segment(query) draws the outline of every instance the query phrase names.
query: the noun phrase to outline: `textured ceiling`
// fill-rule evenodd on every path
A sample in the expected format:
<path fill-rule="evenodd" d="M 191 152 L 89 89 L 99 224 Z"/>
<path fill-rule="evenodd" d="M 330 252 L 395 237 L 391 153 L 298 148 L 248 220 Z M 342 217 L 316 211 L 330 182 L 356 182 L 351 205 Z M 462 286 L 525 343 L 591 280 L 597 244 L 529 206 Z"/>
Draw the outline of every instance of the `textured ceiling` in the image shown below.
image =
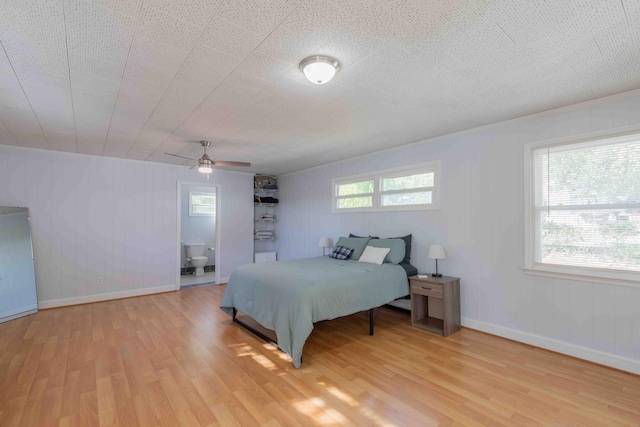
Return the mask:
<path fill-rule="evenodd" d="M 168 152 L 196 158 L 201 154 L 200 138 L 211 140 L 213 159 L 253 162 L 252 172 L 281 174 L 469 128 L 640 88 L 640 0 L 507 0 L 503 1 L 453 0 L 309 0 L 2 0 L 0 15 L 0 144 L 172 163 L 189 163 L 162 153 Z M 334 81 L 320 86 L 308 83 L 296 65 L 311 54 L 332 55 L 343 64 Z"/>

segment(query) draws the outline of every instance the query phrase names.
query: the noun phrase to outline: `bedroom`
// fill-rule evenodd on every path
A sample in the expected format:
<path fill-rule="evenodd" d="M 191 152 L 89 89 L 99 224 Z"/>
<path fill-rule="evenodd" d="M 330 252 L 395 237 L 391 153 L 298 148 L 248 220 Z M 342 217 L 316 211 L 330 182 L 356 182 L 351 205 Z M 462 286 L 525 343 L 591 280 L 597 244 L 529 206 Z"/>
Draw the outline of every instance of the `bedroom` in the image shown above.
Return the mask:
<path fill-rule="evenodd" d="M 467 331 L 477 330 L 596 362 L 629 372 L 627 377 L 614 370 L 598 371 L 619 379 L 628 388 L 639 382 L 636 374 L 640 373 L 640 287 L 527 275 L 522 272 L 524 253 L 524 144 L 542 141 L 578 140 L 591 136 L 608 136 L 640 129 L 640 81 L 637 24 L 639 20 L 637 2 L 605 2 L 604 10 L 587 9 L 601 2 L 577 2 L 576 13 L 602 23 L 605 28 L 598 28 L 603 58 L 590 68 L 593 52 L 582 45 L 573 46 L 575 55 L 567 57 L 567 62 L 582 65 L 590 80 L 566 76 L 567 69 L 561 59 L 546 57 L 536 66 L 557 71 L 543 76 L 537 68 L 528 74 L 520 67 L 522 89 L 512 85 L 495 95 L 497 100 L 505 99 L 503 108 L 484 112 L 478 98 L 469 99 L 469 105 L 460 93 L 454 102 L 473 119 L 467 122 L 464 116 L 446 116 L 457 119 L 442 128 L 430 127 L 395 116 L 385 121 L 379 115 L 363 116 L 373 110 L 363 97 L 353 102 L 360 110 L 336 109 L 337 90 L 347 86 L 349 55 L 363 55 L 376 46 L 344 43 L 352 52 L 336 55 L 345 65 L 332 82 L 308 89 L 296 65 L 300 58 L 283 71 L 273 63 L 258 68 L 262 76 L 274 80 L 264 88 L 279 89 L 278 83 L 287 85 L 288 97 L 282 99 L 282 91 L 257 92 L 257 88 L 240 86 L 232 80 L 220 89 L 230 107 L 238 111 L 232 122 L 214 121 L 210 118 L 225 111 L 215 109 L 186 115 L 184 103 L 160 103 L 156 86 L 121 86 L 108 86 L 112 80 L 100 74 L 100 68 L 109 70 L 110 61 L 87 62 L 87 68 L 47 61 L 46 52 L 38 51 L 38 57 L 29 56 L 29 46 L 18 42 L 46 40 L 45 47 L 56 57 L 67 57 L 62 24 L 62 9 L 55 6 L 41 12 L 7 8 L 0 12 L 3 25 L 0 37 L 6 52 L 2 58 L 2 144 L 0 148 L 0 205 L 29 207 L 32 215 L 38 300 L 42 312 L 37 315 L 50 320 L 57 312 L 51 307 L 70 306 L 58 312 L 62 316 L 77 315 L 76 323 L 90 314 L 91 307 L 101 310 L 95 313 L 98 319 L 105 313 L 99 304 L 72 306 L 88 302 L 175 290 L 179 262 L 176 236 L 177 182 L 214 183 L 220 185 L 220 261 L 219 282 L 224 283 L 236 267 L 253 261 L 253 230 L 252 181 L 254 172 L 277 174 L 282 203 L 279 214 L 277 250 L 280 260 L 316 256 L 322 253 L 317 244 L 320 237 L 327 236 L 334 238 L 351 233 L 365 235 L 398 236 L 413 233 L 412 263 L 422 272 L 432 272 L 434 263 L 426 258 L 429 243 L 442 243 L 447 250 L 447 258 L 439 264 L 443 273 L 461 278 L 461 297 L 463 324 Z M 112 390 L 119 417 L 133 417 L 143 425 L 141 408 L 148 404 L 141 396 L 160 398 L 171 393 L 165 389 L 172 378 L 178 382 L 178 369 L 171 363 L 157 374 L 149 371 L 157 359 L 146 359 L 139 367 L 151 381 L 131 383 L 123 401 L 119 400 L 116 381 L 120 371 L 116 370 L 110 383 L 89 362 L 99 360 L 100 346 L 89 350 L 92 340 L 87 340 L 82 359 L 66 357 L 67 365 L 78 367 L 70 372 L 90 373 L 97 378 L 84 385 L 84 397 L 75 405 L 62 405 L 66 384 L 75 377 L 51 379 L 47 388 L 44 371 L 30 376 L 29 364 L 24 371 L 24 380 L 14 399 L 3 394 L 2 402 L 10 402 L 12 406 L 5 410 L 22 417 L 22 425 L 36 424 L 37 410 L 25 416 L 24 406 L 28 400 L 39 408 L 51 408 L 51 416 L 69 417 L 79 413 L 79 408 L 85 408 L 87 414 L 108 418 L 109 410 L 101 406 L 105 401 L 97 391 Z M 348 373 L 328 361 L 313 372 L 318 380 L 309 384 L 299 378 L 286 361 L 278 362 L 279 355 L 263 348 L 261 342 L 247 335 L 229 331 L 228 318 L 221 312 L 206 318 L 207 325 L 219 320 L 221 327 L 216 330 L 230 346 L 236 343 L 250 343 L 254 348 L 247 351 L 244 358 L 255 358 L 255 362 L 276 363 L 279 373 L 286 371 L 301 391 L 298 395 L 286 392 L 280 397 L 275 390 L 268 390 L 276 406 L 262 394 L 258 403 L 267 407 L 258 417 L 258 423 L 266 424 L 272 419 L 286 419 L 282 412 L 303 414 L 310 423 L 337 414 L 313 402 L 314 397 L 336 405 L 337 411 L 349 421 L 370 409 L 378 424 L 402 425 L 403 417 L 386 406 L 379 409 L 354 405 L 351 413 L 348 408 L 359 393 L 370 394 L 371 401 L 381 405 L 383 400 L 374 388 L 364 390 L 368 382 L 355 379 L 336 384 L 336 377 L 327 366 L 344 375 Z M 441 210 L 432 211 L 331 214 L 331 181 L 336 178 L 412 164 L 439 159 L 441 166 Z M 170 161 L 161 153 L 170 152 L 198 158 L 201 148 L 188 146 L 187 142 L 201 137 L 224 140 L 226 133 L 231 141 L 217 146 L 220 159 L 253 162 L 255 167 L 267 167 L 261 161 L 271 161 L 272 169 L 249 169 L 250 173 L 217 169 L 207 179 L 186 166 L 159 163 Z M 169 69 L 176 73 L 190 52 L 181 53 L 180 47 L 162 49 L 150 39 L 163 37 L 150 31 L 159 26 L 148 29 L 147 50 L 138 50 L 131 58 L 140 58 L 137 69 L 129 65 L 126 73 L 148 73 L 147 79 L 155 78 L 168 90 L 171 83 L 159 68 Z M 205 395 L 203 399 L 213 418 L 222 425 L 229 408 L 237 408 L 247 391 L 240 380 L 224 376 L 230 396 L 206 395 L 203 383 L 192 381 Z M 121 46 L 102 45 L 100 51 L 109 56 L 114 48 L 126 60 L 129 46 L 135 47 L 131 20 L 94 22 L 100 29 L 127 48 L 124 52 L 118 50 Z M 114 301 L 112 308 L 116 313 L 126 313 L 126 330 L 135 329 L 135 311 L 158 317 L 152 306 L 180 293 L 158 294 L 142 303 L 137 299 Z M 70 15 L 115 18 L 137 13 L 143 2 L 129 2 L 139 7 L 106 14 L 106 9 L 85 10 L 91 2 L 64 2 Z M 160 307 L 165 310 L 166 320 L 177 327 L 188 322 L 189 307 L 200 307 L 195 299 L 187 297 L 183 304 L 177 299 Z M 165 339 L 176 352 L 173 358 L 193 368 L 187 375 L 190 380 L 202 361 L 204 348 L 181 349 L 173 346 L 178 339 L 173 335 Z M 20 377 L 23 362 L 30 353 L 24 349 L 15 359 L 7 360 L 6 341 L 2 341 L 2 381 L 15 380 Z M 88 44 L 70 45 L 70 53 L 75 48 L 87 53 L 102 39 L 90 32 L 68 33 L 71 41 L 73 36 L 86 38 Z M 282 140 L 293 143 L 260 147 L 267 142 L 247 144 L 242 141 L 268 139 L 281 127 L 290 133 L 282 135 Z M 360 94 L 375 85 L 392 91 L 393 80 L 383 80 L 368 72 Z M 29 334 L 40 331 L 30 358 L 39 358 L 47 333 L 41 322 Z M 299 38 L 299 44 L 291 44 L 291 51 L 304 48 L 303 56 L 317 53 L 315 40 Z M 282 6 L 270 15 L 263 11 L 264 21 L 272 20 L 273 29 L 279 16 L 298 2 L 272 2 Z M 593 368 L 590 364 L 581 365 L 574 359 L 549 353 L 552 363 Z M 201 33 L 192 34 L 193 29 L 202 25 L 175 27 L 185 44 Z M 395 2 L 375 6 L 386 10 L 376 16 L 408 19 L 392 9 Z M 444 90 L 418 94 L 443 105 L 443 93 L 453 88 L 447 85 Z M 397 97 L 386 98 L 385 105 L 393 106 L 409 95 L 406 87 L 398 88 Z M 474 335 L 474 344 L 498 345 L 494 336 Z M 246 32 L 244 38 L 238 38 L 245 46 L 263 41 L 254 37 L 259 32 Z M 91 85 L 93 91 L 87 97 L 81 92 L 68 95 L 70 80 L 72 88 Z M 54 73 L 53 67 L 62 67 L 67 83 L 45 78 Z M 255 7 L 255 2 L 246 2 L 247 9 L 236 8 L 238 16 L 245 14 L 262 23 L 248 8 Z M 637 419 L 638 408 L 620 397 L 619 403 Z M 229 104 L 230 94 L 243 102 L 247 96 L 254 102 L 244 106 Z M 216 346 L 206 350 L 226 361 L 231 357 Z M 428 415 L 445 423 L 453 413 L 437 418 L 439 401 Z M 266 373 L 253 369 L 260 385 L 270 383 Z M 479 67 L 484 72 L 490 64 L 479 62 L 478 56 L 473 56 L 470 67 Z M 511 2 L 526 17 L 531 13 L 524 2 Z M 498 57 L 503 52 L 514 53 L 503 46 L 488 43 Z M 478 17 L 477 12 L 466 12 L 470 30 L 477 28 L 472 25 Z M 587 86 L 589 91 L 579 91 L 567 82 L 572 79 Z M 84 338 L 94 334 L 76 324 L 73 328 Z M 508 57 L 525 63 L 534 50 L 530 50 L 517 57 Z M 326 90 L 328 95 L 308 96 L 305 90 Z M 354 335 L 360 330 L 343 321 L 340 325 Z M 423 337 L 417 332 L 402 330 L 403 337 Z M 531 30 L 526 22 L 517 19 L 510 29 L 519 26 Z M 461 87 L 481 97 L 481 87 Z M 342 332 L 333 344 L 348 345 Z M 287 128 L 288 117 L 295 117 L 297 128 Z M 478 43 L 484 43 L 492 34 L 478 34 Z M 130 372 L 135 366 L 123 360 L 124 372 Z M 385 322 L 393 322 L 399 314 L 386 314 Z M 104 277 L 103 289 L 96 286 L 96 276 Z M 463 8 L 464 2 L 447 2 L 453 8 Z M 492 4 L 504 7 L 505 2 L 482 2 L 483 7 Z M 271 121 L 250 121 L 255 117 L 268 116 Z M 96 343 L 103 342 L 98 327 L 95 332 Z M 317 123 L 315 113 L 325 114 L 321 124 Z M 213 80 L 220 75 L 206 72 L 205 77 Z M 48 29 L 44 35 L 35 31 L 38 26 Z M 297 137 L 297 132 L 308 131 L 307 138 Z M 17 39 L 6 34 L 10 30 L 21 36 Z M 389 147 L 391 143 L 412 144 L 400 147 Z M 325 338 L 331 337 L 324 328 L 319 335 Z M 529 44 L 528 49 L 542 49 L 541 45 Z M 356 318 L 364 331 L 365 318 Z M 398 388 L 410 386 L 409 381 L 403 380 Z M 175 13 L 191 13 L 186 6 Z M 438 13 L 436 6 L 430 1 L 431 12 Z M 156 19 L 171 15 L 159 11 Z M 49 365 L 58 358 L 43 358 Z M 363 117 L 374 117 L 368 121 L 354 121 Z M 235 369 L 239 378 L 245 379 L 245 374 Z M 321 354 L 328 351 L 316 342 Z M 100 97 L 100 102 L 92 102 L 91 96 Z M 323 374 L 326 386 L 319 389 Z M 58 116 L 52 117 L 49 112 L 57 109 Z M 205 298 L 220 298 L 208 292 Z M 213 384 L 216 377 L 210 375 L 207 380 Z M 625 24 L 618 26 L 620 13 Z M 274 96 L 256 98 L 260 93 Z M 369 339 L 365 332 L 358 340 Z M 511 16 L 515 11 L 507 10 L 505 16 Z M 468 54 L 470 46 L 460 46 Z M 328 390 L 344 397 L 342 401 Z M 209 19 L 204 12 L 198 19 Z M 358 125 L 349 129 L 350 120 Z M 219 311 L 216 304 L 212 304 L 212 311 Z M 456 128 L 457 122 L 464 123 L 464 127 Z M 531 25 L 539 22 L 531 16 Z M 417 392 L 425 400 L 427 393 Z M 184 92 L 185 98 L 196 94 Z M 331 6 L 331 10 L 340 10 L 338 6 Z M 10 22 L 20 27 L 4 25 Z M 1 324 L 3 332 L 9 326 Z M 443 71 L 429 68 L 429 72 Z M 103 14 L 90 15 L 101 10 Z M 457 406 L 463 403 L 453 399 Z M 369 145 L 356 142 L 369 141 Z M 287 170 L 288 164 L 296 167 Z M 389 71 L 382 68 L 382 75 Z M 169 20 L 165 31 L 169 32 Z M 449 341 L 437 341 L 445 345 Z M 78 59 L 72 54 L 70 60 Z"/>

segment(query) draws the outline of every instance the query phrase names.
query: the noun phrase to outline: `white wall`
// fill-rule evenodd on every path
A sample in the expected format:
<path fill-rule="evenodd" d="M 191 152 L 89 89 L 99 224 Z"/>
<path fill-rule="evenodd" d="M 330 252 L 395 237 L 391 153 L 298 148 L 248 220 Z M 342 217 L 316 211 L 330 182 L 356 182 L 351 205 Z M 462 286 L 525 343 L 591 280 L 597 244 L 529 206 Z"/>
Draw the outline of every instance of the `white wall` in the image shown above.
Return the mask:
<path fill-rule="evenodd" d="M 280 260 L 319 255 L 318 240 L 322 236 L 338 237 L 349 233 L 390 237 L 412 233 L 414 237 L 412 261 L 423 273 L 434 270 L 433 261 L 426 259 L 428 244 L 443 243 L 448 257 L 438 265 L 443 274 L 460 277 L 463 325 L 635 372 L 640 374 L 640 288 L 531 276 L 523 273 L 523 144 L 530 142 L 608 130 L 612 133 L 634 127 L 640 128 L 640 92 L 636 91 L 624 95 L 435 139 L 398 149 L 352 159 L 318 168 L 279 177 L 280 194 L 286 202 L 280 205 Z M 442 184 L 441 209 L 437 211 L 331 214 L 331 178 L 440 159 Z"/>
<path fill-rule="evenodd" d="M 211 216 L 189 216 L 189 192 L 213 193 L 215 195 L 216 191 L 215 187 L 192 186 L 184 185 L 181 194 L 181 239 L 185 244 L 194 243 L 205 243 L 207 248 L 215 247 L 216 218 Z M 215 265 L 215 252 L 207 250 L 205 254 L 208 258 L 207 265 Z M 186 266 L 186 252 L 183 247 L 181 250 L 181 265 Z"/>
<path fill-rule="evenodd" d="M 0 146 L 0 205 L 29 207 L 32 220 L 38 300 L 40 308 L 175 289 L 178 271 L 177 180 L 219 184 L 221 261 L 221 277 L 228 277 L 236 266 L 252 262 L 252 211 L 253 175 L 245 173 L 215 171 L 208 181 L 196 171 L 181 166 Z M 97 275 L 104 278 L 104 287 L 96 286 Z"/>
<path fill-rule="evenodd" d="M 0 321 L 12 319 L 21 313 L 25 314 L 37 308 L 34 267 L 29 225 L 29 214 L 26 210 L 22 212 L 0 214 Z"/>

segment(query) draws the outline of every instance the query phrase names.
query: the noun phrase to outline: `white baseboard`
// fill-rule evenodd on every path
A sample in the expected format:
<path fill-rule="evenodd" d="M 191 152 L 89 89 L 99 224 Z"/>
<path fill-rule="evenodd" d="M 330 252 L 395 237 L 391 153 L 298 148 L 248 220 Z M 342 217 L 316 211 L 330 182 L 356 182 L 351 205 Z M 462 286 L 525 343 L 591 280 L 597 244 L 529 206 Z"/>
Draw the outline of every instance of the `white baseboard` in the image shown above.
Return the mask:
<path fill-rule="evenodd" d="M 176 291 L 176 285 L 168 285 L 159 287 L 145 288 L 125 291 L 75 297 L 44 301 L 39 301 L 38 305 L 40 309 L 44 309 L 81 304 L 112 300 L 132 297 L 160 293 L 174 291 Z"/>
<path fill-rule="evenodd" d="M 538 347 L 564 354 L 614 368 L 640 375 L 640 360 L 631 359 L 572 344 L 538 335 L 503 327 L 463 317 L 462 320 L 462 326 Z"/>
<path fill-rule="evenodd" d="M 8 311 L 10 312 L 0 313 L 0 323 L 16 319 L 17 318 L 25 316 L 36 313 L 38 310 L 38 304 L 28 306 L 19 308 L 19 309 Z"/>
<path fill-rule="evenodd" d="M 224 284 L 228 283 L 228 282 L 230 278 L 231 277 L 223 277 L 225 278 L 221 278 L 219 284 Z"/>

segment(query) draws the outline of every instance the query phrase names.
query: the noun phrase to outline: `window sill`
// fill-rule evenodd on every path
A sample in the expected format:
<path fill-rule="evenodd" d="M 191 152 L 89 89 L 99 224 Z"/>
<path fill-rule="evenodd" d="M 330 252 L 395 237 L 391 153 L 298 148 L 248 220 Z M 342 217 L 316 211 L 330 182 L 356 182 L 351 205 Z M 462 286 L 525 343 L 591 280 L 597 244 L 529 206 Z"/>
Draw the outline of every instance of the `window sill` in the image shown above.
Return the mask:
<path fill-rule="evenodd" d="M 609 273 L 597 270 L 587 272 L 583 269 L 580 273 L 570 268 L 555 267 L 543 266 L 545 267 L 523 268 L 524 273 L 531 275 L 580 281 L 620 286 L 635 287 L 640 287 L 640 275 L 633 273 Z"/>
<path fill-rule="evenodd" d="M 438 210 L 440 209 L 438 205 L 401 205 L 397 206 L 380 207 L 360 208 L 341 208 L 343 209 L 333 208 L 331 213 L 351 213 L 374 212 L 390 212 L 413 211 L 425 211 Z"/>

